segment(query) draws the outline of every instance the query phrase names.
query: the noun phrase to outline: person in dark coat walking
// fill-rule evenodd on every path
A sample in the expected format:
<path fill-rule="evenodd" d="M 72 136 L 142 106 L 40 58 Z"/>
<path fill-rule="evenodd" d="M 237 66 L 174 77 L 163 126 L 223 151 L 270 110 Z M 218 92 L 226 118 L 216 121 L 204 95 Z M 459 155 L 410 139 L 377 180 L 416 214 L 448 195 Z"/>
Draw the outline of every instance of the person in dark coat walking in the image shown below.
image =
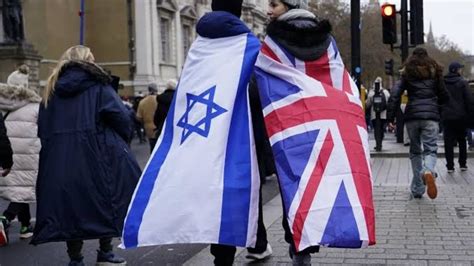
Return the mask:
<path fill-rule="evenodd" d="M 10 171 L 12 166 L 13 166 L 13 154 L 11 146 L 11 144 L 7 135 L 6 129 L 2 113 L 0 111 L 0 166 L 1 166 L 3 170 L 1 174 L 3 178 L 4 177 L 7 176 Z"/>
<path fill-rule="evenodd" d="M 421 198 L 426 189 L 429 197 L 433 199 L 437 197 L 437 188 L 435 182 L 436 175 L 435 170 L 437 155 L 437 142 L 439 129 L 440 113 L 440 106 L 449 100 L 449 95 L 444 85 L 442 74 L 443 69 L 435 60 L 428 56 L 426 49 L 422 48 L 416 48 L 413 53 L 404 65 L 402 72 L 402 77 L 399 90 L 393 96 L 394 100 L 389 103 L 388 114 L 389 120 L 392 121 L 397 107 L 394 103 L 399 103 L 402 93 L 407 90 L 408 96 L 408 103 L 405 110 L 405 122 L 410 139 L 410 157 L 413 173 L 413 178 L 411 184 L 411 191 L 414 198 Z"/>
<path fill-rule="evenodd" d="M 450 100 L 442 107 L 442 118 L 444 131 L 445 157 L 447 162 L 446 166 L 449 174 L 450 173 L 454 172 L 454 145 L 456 142 L 459 146 L 459 165 L 461 171 L 467 171 L 467 155 L 466 132 L 468 126 L 468 122 L 471 102 L 468 82 L 462 77 L 462 70 L 463 66 L 457 62 L 452 62 L 449 67 L 449 73 L 443 78 L 450 96 Z"/>
<path fill-rule="evenodd" d="M 10 141 L 7 135 L 6 129 L 2 113 L 0 111 L 0 166 L 2 169 L 1 176 L 6 177 L 9 173 L 13 165 L 13 154 Z M 6 228 L 5 230 L 6 224 L 2 221 L 0 224 L 0 246 L 4 245 L 8 242 Z"/>
<path fill-rule="evenodd" d="M 172 79 L 167 82 L 166 89 L 163 93 L 156 96 L 156 100 L 158 104 L 154 116 L 154 123 L 156 127 L 156 140 L 160 135 L 169 110 L 172 101 L 174 96 L 177 84 L 177 80 Z"/>
<path fill-rule="evenodd" d="M 73 46 L 64 53 L 50 77 L 44 92 L 38 120 L 38 133 L 42 144 L 37 185 L 37 219 L 32 244 L 36 245 L 48 242 L 66 241 L 71 265 L 84 265 L 81 251 L 84 239 L 100 239 L 100 249 L 97 256 L 97 263 L 124 264 L 125 260 L 115 255 L 112 250 L 112 237 L 120 237 L 129 203 L 141 173 L 140 169 L 127 144 L 131 136 L 132 124 L 123 103 L 110 85 L 111 77 L 94 63 L 94 58 L 89 48 L 82 46 Z"/>

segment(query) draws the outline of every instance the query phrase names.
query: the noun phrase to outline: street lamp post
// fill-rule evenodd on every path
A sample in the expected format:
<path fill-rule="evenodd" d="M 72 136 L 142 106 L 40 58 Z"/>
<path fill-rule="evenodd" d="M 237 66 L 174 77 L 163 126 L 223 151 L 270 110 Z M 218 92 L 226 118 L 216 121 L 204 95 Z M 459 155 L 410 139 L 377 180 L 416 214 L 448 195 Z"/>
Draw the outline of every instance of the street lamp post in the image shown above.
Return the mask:
<path fill-rule="evenodd" d="M 80 17 L 80 45 L 83 45 L 84 43 L 84 22 L 85 0 L 81 0 L 80 7 L 79 15 Z"/>
<path fill-rule="evenodd" d="M 361 74 L 362 70 L 361 65 L 360 51 L 361 47 L 361 35 L 360 12 L 360 0 L 351 0 L 351 74 L 358 87 L 360 92 L 361 84 Z"/>

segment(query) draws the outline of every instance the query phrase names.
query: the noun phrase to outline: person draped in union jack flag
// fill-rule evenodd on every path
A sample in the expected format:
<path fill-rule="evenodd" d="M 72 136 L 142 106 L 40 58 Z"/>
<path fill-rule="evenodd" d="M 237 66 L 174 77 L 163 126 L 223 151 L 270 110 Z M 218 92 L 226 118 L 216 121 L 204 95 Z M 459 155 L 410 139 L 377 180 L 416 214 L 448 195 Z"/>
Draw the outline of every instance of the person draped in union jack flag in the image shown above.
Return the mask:
<path fill-rule="evenodd" d="M 319 252 L 319 245 L 332 247 L 357 248 L 375 244 L 375 222 L 372 198 L 372 184 L 368 155 L 367 130 L 357 88 L 345 69 L 341 57 L 331 33 L 331 23 L 327 20 L 321 20 L 308 10 L 308 0 L 270 0 L 268 15 L 271 21 L 267 29 L 267 34 L 257 61 L 255 75 L 262 105 L 265 124 L 275 158 L 283 204 L 283 225 L 285 232 L 285 239 L 289 244 L 289 254 L 294 265 L 311 265 L 311 253 Z"/>

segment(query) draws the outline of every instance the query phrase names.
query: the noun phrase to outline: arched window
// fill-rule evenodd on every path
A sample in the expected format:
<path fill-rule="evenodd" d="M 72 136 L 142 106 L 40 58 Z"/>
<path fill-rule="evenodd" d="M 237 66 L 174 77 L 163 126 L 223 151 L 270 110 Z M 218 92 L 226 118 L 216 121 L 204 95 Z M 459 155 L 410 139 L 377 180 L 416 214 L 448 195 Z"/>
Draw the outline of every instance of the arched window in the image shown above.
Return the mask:
<path fill-rule="evenodd" d="M 194 39 L 194 27 L 197 20 L 197 16 L 195 11 L 193 7 L 191 6 L 185 6 L 180 11 L 182 27 L 182 41 L 184 58 L 185 58 L 192 43 Z"/>
<path fill-rule="evenodd" d="M 174 0 L 157 0 L 158 14 L 158 21 L 160 32 L 160 53 L 161 61 L 165 63 L 173 63 L 173 54 L 172 47 L 174 47 L 173 42 L 175 38 L 173 38 L 173 34 L 174 16 L 175 12 L 178 10 L 178 6 Z"/>

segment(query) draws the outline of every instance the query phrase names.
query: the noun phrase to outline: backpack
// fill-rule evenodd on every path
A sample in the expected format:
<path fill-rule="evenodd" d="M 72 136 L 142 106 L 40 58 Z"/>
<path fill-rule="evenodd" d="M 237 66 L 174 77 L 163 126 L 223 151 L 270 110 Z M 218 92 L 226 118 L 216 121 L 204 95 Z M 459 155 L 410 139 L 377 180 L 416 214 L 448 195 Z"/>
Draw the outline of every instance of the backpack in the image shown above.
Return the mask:
<path fill-rule="evenodd" d="M 373 108 L 374 112 L 382 112 L 386 110 L 387 110 L 387 100 L 385 94 L 381 89 L 378 94 L 377 92 L 373 97 L 372 100 L 373 104 Z"/>

